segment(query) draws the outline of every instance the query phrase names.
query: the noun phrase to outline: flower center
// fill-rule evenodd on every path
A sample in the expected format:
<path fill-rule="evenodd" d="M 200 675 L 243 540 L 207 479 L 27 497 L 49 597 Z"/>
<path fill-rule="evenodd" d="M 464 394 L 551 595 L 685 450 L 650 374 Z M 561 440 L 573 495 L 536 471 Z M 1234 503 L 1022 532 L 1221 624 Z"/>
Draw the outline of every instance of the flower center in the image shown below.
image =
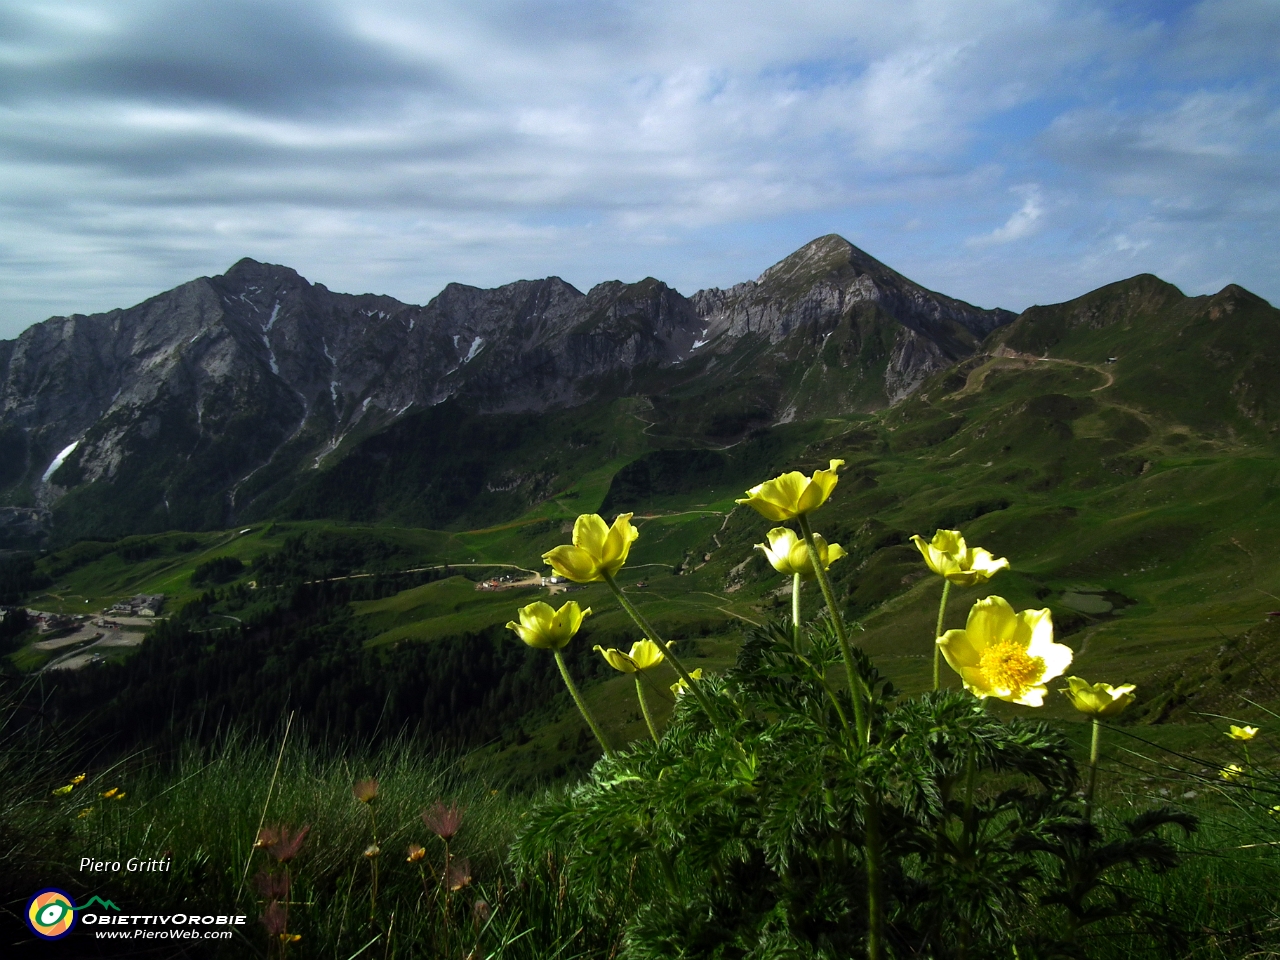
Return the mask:
<path fill-rule="evenodd" d="M 1045 665 L 1043 658 L 1029 656 L 1022 646 L 1012 641 L 999 641 L 989 645 L 981 655 L 979 666 L 992 688 L 1008 690 L 1014 698 L 1020 697 L 1029 687 L 1034 685 L 1044 675 Z"/>

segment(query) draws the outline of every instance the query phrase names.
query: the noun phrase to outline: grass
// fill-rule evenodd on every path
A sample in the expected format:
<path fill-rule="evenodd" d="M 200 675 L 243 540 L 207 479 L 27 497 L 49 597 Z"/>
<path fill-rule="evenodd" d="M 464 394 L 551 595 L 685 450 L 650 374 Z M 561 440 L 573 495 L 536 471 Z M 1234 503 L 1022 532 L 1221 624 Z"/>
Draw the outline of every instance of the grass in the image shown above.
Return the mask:
<path fill-rule="evenodd" d="M 3 853 L 7 911 L 18 910 L 36 884 L 59 886 L 81 902 L 93 895 L 112 900 L 124 911 L 195 910 L 244 914 L 250 919 L 230 943 L 209 948 L 208 956 L 273 956 L 261 919 L 266 905 L 257 877 L 281 868 L 253 844 L 259 824 L 311 827 L 301 853 L 289 866 L 293 883 L 288 928 L 302 937 L 290 952 L 297 957 L 348 957 L 373 944 L 373 956 L 462 956 L 475 949 L 492 958 L 601 957 L 616 951 L 620 917 L 601 919 L 559 887 L 556 863 L 537 876 L 516 877 L 505 853 L 524 812 L 541 791 L 514 790 L 508 777 L 514 766 L 490 755 L 434 756 L 405 741 L 371 752 L 344 743 L 342 752 L 304 746 L 296 728 L 286 740 L 283 725 L 274 738 L 255 739 L 231 734 L 205 750 L 190 748 L 167 764 L 141 754 L 110 763 L 87 765 L 87 778 L 63 798 L 51 794 L 83 769 L 56 735 L 32 741 L 10 735 L 0 746 L 0 765 L 10 786 L 0 807 L 0 831 L 21 840 Z M 1263 895 L 1280 880 L 1280 849 L 1270 844 L 1280 826 L 1233 804 L 1230 792 L 1149 743 L 1141 748 L 1155 766 L 1141 769 L 1130 761 L 1130 739 L 1113 730 L 1104 737 L 1103 816 L 1118 816 L 1165 799 L 1158 785 L 1198 778 L 1199 794 L 1173 800 L 1202 819 L 1202 829 L 1183 846 L 1184 864 L 1168 875 L 1129 874 L 1122 878 L 1132 896 L 1169 910 L 1192 936 L 1182 956 L 1214 960 L 1271 956 L 1280 946 L 1280 921 L 1274 899 Z M 449 851 L 469 863 L 471 882 L 452 894 L 447 912 L 434 873 L 441 870 L 444 848 L 419 815 L 438 800 L 463 808 L 463 827 Z M 629 677 L 596 685 L 588 699 L 610 733 L 641 736 Z M 1169 956 L 1135 928 L 1115 921 L 1090 937 L 1087 955 L 1102 960 Z M 81 873 L 81 856 L 108 862 L 173 857 L 168 873 Z M 1169 748 L 1183 753 L 1209 744 L 1221 731 L 1208 725 L 1157 728 Z M 354 799 L 353 783 L 376 776 L 379 795 L 370 808 Z M 366 850 L 374 837 L 372 813 L 376 814 L 379 870 L 376 900 Z M 412 842 L 427 848 L 425 877 L 405 856 Z M 1076 722 L 1065 727 L 1080 750 L 1086 749 L 1087 727 Z M 480 899 L 494 912 L 484 925 L 474 921 Z M 652 696 L 662 725 L 666 702 Z M 125 793 L 122 800 L 101 797 L 112 788 Z M 577 733 L 557 720 L 566 741 Z M 511 754 L 539 750 L 531 741 Z"/>
<path fill-rule="evenodd" d="M 583 932 L 577 905 L 559 903 L 543 877 L 518 885 L 505 864 L 505 849 L 526 800 L 455 757 L 427 756 L 413 744 L 398 742 L 375 753 L 331 755 L 319 750 L 232 735 L 207 751 L 190 750 L 168 767 L 138 756 L 95 770 L 66 797 L 51 797 L 49 789 L 78 770 L 26 770 L 24 796 L 4 810 L 4 829 L 29 831 L 42 839 L 7 879 L 9 909 L 35 880 L 60 886 L 82 902 L 93 894 L 113 901 L 124 911 L 176 909 L 246 914 L 251 920 L 216 955 L 237 957 L 273 955 L 260 919 L 265 905 L 257 877 L 281 868 L 253 845 L 259 823 L 311 828 L 300 855 L 291 864 L 289 931 L 302 935 L 295 956 L 352 956 L 372 941 L 377 955 L 457 955 L 479 947 L 488 955 L 510 957 L 595 956 L 608 940 L 608 929 Z M 444 846 L 419 815 L 440 800 L 463 809 L 463 828 L 450 843 L 450 855 L 470 865 L 470 884 L 451 894 L 447 913 L 438 876 L 443 868 Z M 169 873 L 82 873 L 80 857 L 108 862 L 171 857 Z M 378 798 L 367 806 L 353 798 L 354 782 L 372 776 L 379 780 Z M 366 849 L 373 839 L 372 813 L 376 815 L 379 871 L 376 901 Z M 426 847 L 425 875 L 405 857 L 410 843 Z M 474 903 L 484 900 L 493 913 L 485 924 L 475 923 Z M 124 800 L 101 798 L 111 788 L 124 791 Z"/>

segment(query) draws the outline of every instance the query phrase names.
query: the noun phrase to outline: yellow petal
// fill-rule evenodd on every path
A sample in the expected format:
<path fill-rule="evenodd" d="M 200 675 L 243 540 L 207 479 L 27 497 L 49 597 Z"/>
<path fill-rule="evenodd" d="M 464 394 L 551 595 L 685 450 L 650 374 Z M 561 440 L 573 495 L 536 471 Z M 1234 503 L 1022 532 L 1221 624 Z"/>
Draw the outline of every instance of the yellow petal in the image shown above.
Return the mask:
<path fill-rule="evenodd" d="M 560 575 L 575 582 L 583 583 L 603 580 L 599 566 L 591 555 L 580 547 L 568 545 L 560 545 L 543 555 L 542 559 Z"/>
<path fill-rule="evenodd" d="M 594 558 L 599 558 L 603 553 L 605 541 L 609 534 L 610 530 L 601 517 L 595 514 L 579 515 L 575 522 L 572 538 L 573 545 L 585 551 Z"/>
<path fill-rule="evenodd" d="M 599 644 L 592 648 L 601 654 L 608 664 L 616 670 L 628 674 L 636 672 L 638 668 L 634 660 L 628 655 L 614 648 L 604 649 Z"/>
<path fill-rule="evenodd" d="M 1031 639 L 1027 648 L 1028 656 L 1041 659 L 1044 663 L 1044 670 L 1040 682 L 1050 680 L 1062 675 L 1072 662 L 1074 655 L 1070 647 L 1053 641 L 1053 627 L 1050 610 L 1046 609 L 1036 610 L 1023 610 L 1017 615 L 1021 625 L 1026 627 Z"/>
<path fill-rule="evenodd" d="M 631 544 L 639 537 L 638 531 L 630 522 L 632 513 L 617 515 L 613 524 L 607 531 L 598 560 L 600 567 L 612 577 L 625 564 Z"/>
<path fill-rule="evenodd" d="M 991 643 L 1002 641 L 1012 641 L 1020 624 L 1011 606 L 1003 597 L 991 596 L 978 601 L 972 607 L 967 620 L 966 631 L 970 640 L 980 653 Z"/>
<path fill-rule="evenodd" d="M 639 671 L 649 669 L 661 663 L 665 656 L 661 648 L 654 642 L 648 639 L 644 639 L 633 643 L 629 657 Z"/>
<path fill-rule="evenodd" d="M 843 460 L 834 459 L 829 461 L 829 468 L 825 470 L 817 470 L 813 475 L 812 480 L 801 495 L 797 513 L 808 513 L 821 507 L 830 496 L 838 482 L 838 471 L 844 464 Z"/>
<path fill-rule="evenodd" d="M 781 574 L 790 575 L 798 572 L 792 559 L 794 550 L 798 543 L 803 549 L 803 544 L 792 529 L 782 527 L 775 527 L 766 534 L 767 543 L 754 545 L 762 550 L 770 564 Z"/>
<path fill-rule="evenodd" d="M 1247 741 L 1253 739 L 1259 731 L 1259 728 L 1248 726 L 1241 727 L 1233 724 L 1226 735 L 1238 741 Z"/>
<path fill-rule="evenodd" d="M 942 637 L 937 638 L 936 642 L 948 664 L 958 672 L 965 668 L 976 668 L 980 661 L 981 653 L 970 640 L 966 629 L 954 629 L 947 631 Z"/>

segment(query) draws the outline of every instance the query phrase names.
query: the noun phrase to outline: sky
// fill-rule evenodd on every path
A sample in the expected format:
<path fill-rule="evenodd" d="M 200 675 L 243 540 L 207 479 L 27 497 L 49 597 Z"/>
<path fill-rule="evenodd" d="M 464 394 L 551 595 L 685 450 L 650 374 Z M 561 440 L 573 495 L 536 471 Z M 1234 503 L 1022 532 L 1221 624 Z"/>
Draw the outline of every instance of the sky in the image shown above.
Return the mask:
<path fill-rule="evenodd" d="M 811 239 L 835 232 L 918 283 L 988 308 L 1061 302 L 1113 281 L 1149 271 L 1196 295 L 1236 282 L 1280 304 L 1280 0 L 1057 2 L 1050 0 L 312 0 L 109 0 L 0 0 L 0 338 L 48 317 L 125 307 L 199 276 L 220 274 L 242 257 L 287 265 L 331 289 L 425 303 L 451 281 L 487 286 L 556 274 L 584 291 L 604 280 L 658 277 L 684 293 L 751 279 Z"/>

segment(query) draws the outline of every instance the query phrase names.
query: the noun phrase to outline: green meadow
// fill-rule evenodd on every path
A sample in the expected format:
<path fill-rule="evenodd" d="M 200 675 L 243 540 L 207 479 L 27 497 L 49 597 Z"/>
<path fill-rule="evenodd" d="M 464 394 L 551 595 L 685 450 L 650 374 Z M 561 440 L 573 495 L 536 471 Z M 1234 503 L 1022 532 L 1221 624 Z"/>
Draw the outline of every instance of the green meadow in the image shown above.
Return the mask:
<path fill-rule="evenodd" d="M 1076 677 L 1137 686 L 1135 705 L 1106 725 L 1099 797 L 1105 829 L 1139 836 L 1132 817 L 1153 805 L 1200 818 L 1200 831 L 1170 842 L 1184 863 L 1171 873 L 1126 846 L 1115 887 L 1180 924 L 1117 908 L 1065 953 L 1035 945 L 1038 926 L 1074 928 L 1045 887 L 1008 910 L 1009 937 L 1030 957 L 1275 957 L 1280 931 L 1274 896 L 1280 823 L 1274 739 L 1280 692 L 1280 470 L 1272 395 L 1238 370 L 1263 369 L 1272 348 L 1206 319 L 1216 306 L 1166 308 L 1154 286 L 1138 323 L 1084 328 L 1051 308 L 992 336 L 985 353 L 936 374 L 897 407 L 778 424 L 725 442 L 686 428 L 706 412 L 696 395 L 613 399 L 577 416 L 563 411 L 518 435 L 517 454 L 554 482 L 531 503 L 516 503 L 499 484 L 438 529 L 406 525 L 408 501 L 371 521 L 297 518 L 362 475 L 321 477 L 277 517 L 228 530 L 81 542 L 37 557 L 26 606 L 64 613 L 94 612 L 135 593 L 165 593 L 166 617 L 142 647 L 71 675 L 44 671 L 31 632 L 9 640 L 7 688 L 49 691 L 68 730 L 94 730 L 93 747 L 77 749 L 47 730 L 26 759 L 5 829 L 48 830 L 61 849 L 121 850 L 153 834 L 190 854 L 184 876 L 122 884 L 119 896 L 176 898 L 201 888 L 257 911 L 264 904 L 243 878 L 259 820 L 314 824 L 311 852 L 300 861 L 296 948 L 265 941 L 257 928 L 235 947 L 258 955 L 514 957 L 845 956 L 815 932 L 809 953 L 748 947 L 660 949 L 637 933 L 670 890 L 732 884 L 732 868 L 672 861 L 594 906 L 573 878 L 573 859 L 553 842 L 535 868 L 508 853 L 545 809 L 612 788 L 588 775 L 601 753 L 545 651 L 525 648 L 504 626 L 525 603 L 573 601 L 592 612 L 566 652 L 567 668 L 614 747 L 654 758 L 631 678 L 608 668 L 591 647 L 628 649 L 641 633 L 603 583 L 540 586 L 545 551 L 569 541 L 578 514 L 631 512 L 639 533 L 617 582 L 689 668 L 744 684 L 764 626 L 791 616 L 790 584 L 755 549 L 773 524 L 735 502 L 748 487 L 781 473 L 843 463 L 834 495 L 812 518 L 815 530 L 848 552 L 830 570 L 834 595 L 855 647 L 908 699 L 930 691 L 941 580 L 927 569 L 910 537 L 950 528 L 1011 564 L 987 584 L 951 589 L 942 629 L 962 628 L 975 601 L 999 594 L 1017 610 L 1048 608 Z M 470 809 L 465 845 L 475 876 L 449 901 L 444 883 L 427 882 L 398 849 L 423 836 L 417 811 L 443 797 Z M 992 703 L 985 715 L 1010 724 L 1044 720 L 1043 737 L 1066 765 L 1087 766 L 1090 729 L 1052 683 L 1043 709 Z M 716 735 L 671 693 L 676 674 L 668 662 L 641 676 L 656 725 L 696 753 Z M 367 812 L 350 794 L 352 782 L 374 773 L 385 786 L 386 868 L 379 888 L 366 850 Z M 966 802 L 1004 830 L 1011 821 L 1000 792 L 1036 778 L 992 765 Z M 131 801 L 70 803 L 47 798 L 82 766 L 93 770 L 92 790 L 127 783 Z M 821 886 L 847 855 L 840 836 L 814 854 Z M 755 783 L 754 759 L 744 753 L 719 786 Z M 933 836 L 970 835 L 969 812 L 950 811 Z M 803 620 L 818 623 L 823 598 L 811 583 L 799 598 Z M 1007 956 L 969 947 L 970 929 L 935 956 Z M 761 724 L 794 709 L 764 689 Z M 939 790 L 976 779 L 955 756 Z M 386 472 L 375 483 L 399 498 L 412 475 Z M 1231 722 L 1263 730 L 1247 747 L 1223 734 Z M 1246 334 L 1261 308 L 1237 297 L 1233 310 Z M 230 826 L 223 843 L 198 813 L 214 808 Z M 1096 317 L 1116 306 L 1104 290 L 1079 308 Z M 785 739 L 785 725 L 760 740 L 761 757 Z M 790 887 L 768 903 L 803 911 Z M 829 679 L 843 690 L 849 672 L 833 658 Z M 633 842 L 602 828 L 602 849 Z M 485 590 L 484 581 L 505 577 L 528 583 Z M 760 905 L 734 901 L 736 924 Z M 748 785 L 736 810 L 748 810 L 759 795 Z M 958 678 L 944 666 L 943 688 L 959 691 Z M 1184 940 L 1159 939 L 1176 925 Z M 673 813 L 660 829 L 681 831 Z"/>

